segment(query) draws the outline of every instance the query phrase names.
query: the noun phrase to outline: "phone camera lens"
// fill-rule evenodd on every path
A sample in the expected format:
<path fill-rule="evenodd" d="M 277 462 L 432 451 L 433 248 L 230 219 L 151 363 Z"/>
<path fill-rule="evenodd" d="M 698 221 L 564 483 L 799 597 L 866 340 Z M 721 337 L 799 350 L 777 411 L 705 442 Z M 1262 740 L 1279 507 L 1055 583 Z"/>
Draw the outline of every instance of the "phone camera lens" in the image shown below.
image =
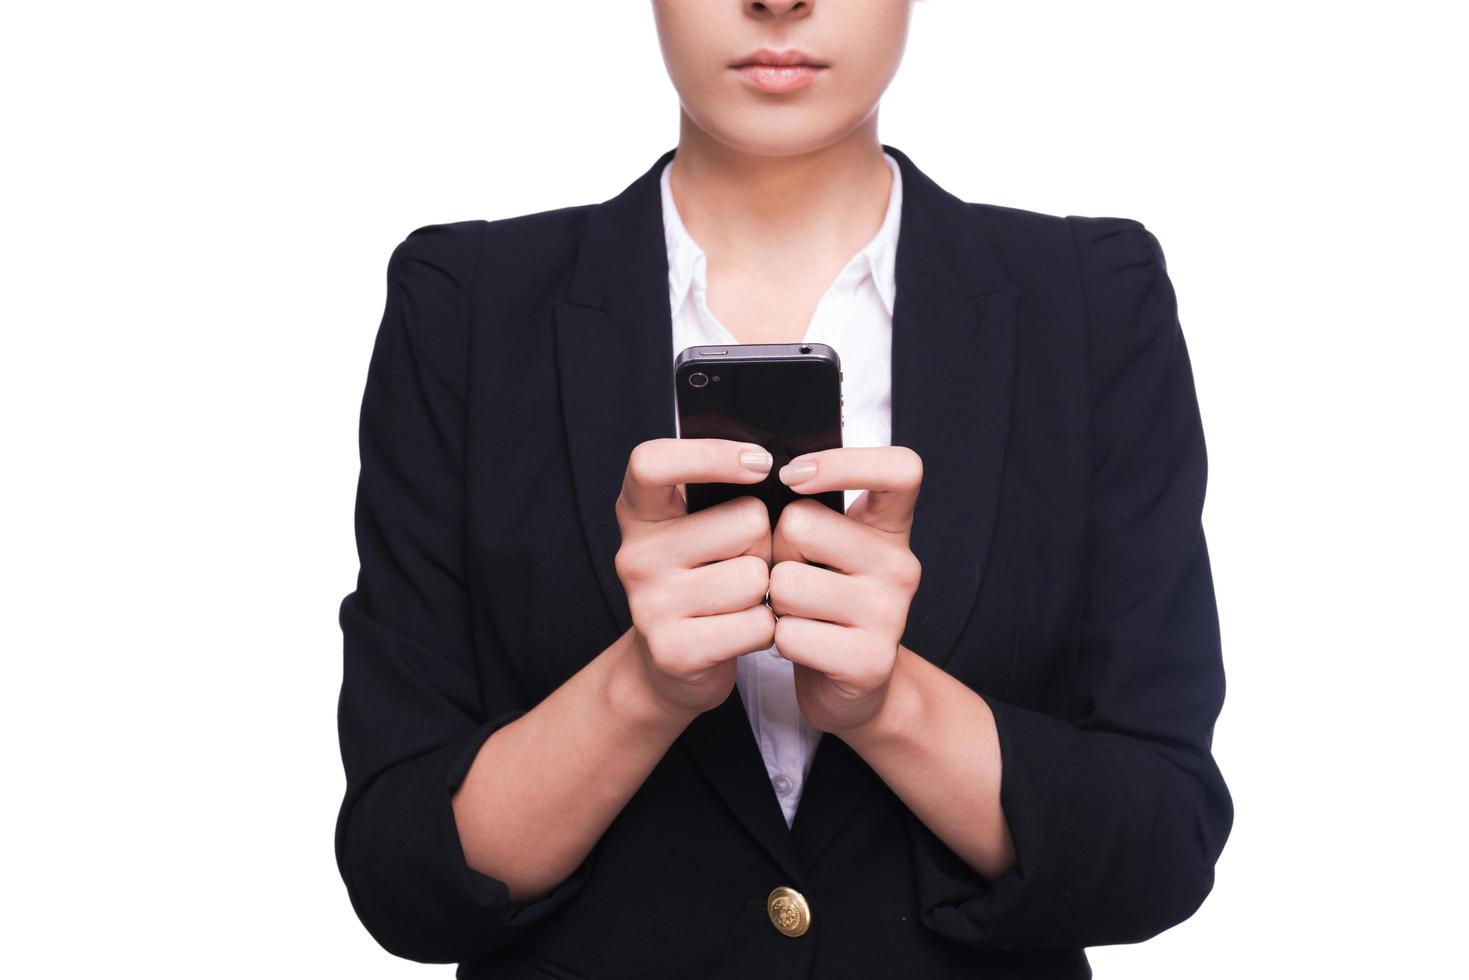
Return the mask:
<path fill-rule="evenodd" d="M 707 375 L 701 372 L 694 372 L 689 375 L 688 379 L 689 383 L 692 387 L 699 388 L 704 386 L 708 383 L 708 379 Z"/>

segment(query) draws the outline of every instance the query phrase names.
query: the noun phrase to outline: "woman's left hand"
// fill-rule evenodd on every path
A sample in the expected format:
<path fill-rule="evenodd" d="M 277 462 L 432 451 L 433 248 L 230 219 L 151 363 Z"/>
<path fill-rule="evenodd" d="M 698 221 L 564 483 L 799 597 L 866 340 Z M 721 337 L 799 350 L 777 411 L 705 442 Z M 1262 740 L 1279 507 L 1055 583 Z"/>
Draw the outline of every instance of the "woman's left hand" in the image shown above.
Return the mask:
<path fill-rule="evenodd" d="M 773 534 L 768 601 L 778 618 L 773 642 L 782 656 L 794 663 L 798 702 L 807 720 L 820 730 L 838 735 L 859 730 L 877 717 L 889 691 L 912 598 L 919 584 L 922 566 L 909 548 L 910 531 L 923 472 L 921 457 L 907 447 L 840 447 L 799 456 L 780 471 L 780 478 L 800 494 L 849 489 L 865 490 L 843 515 L 815 500 L 795 500 L 784 506 Z M 793 471 L 801 461 L 815 462 L 814 472 L 807 477 Z"/>

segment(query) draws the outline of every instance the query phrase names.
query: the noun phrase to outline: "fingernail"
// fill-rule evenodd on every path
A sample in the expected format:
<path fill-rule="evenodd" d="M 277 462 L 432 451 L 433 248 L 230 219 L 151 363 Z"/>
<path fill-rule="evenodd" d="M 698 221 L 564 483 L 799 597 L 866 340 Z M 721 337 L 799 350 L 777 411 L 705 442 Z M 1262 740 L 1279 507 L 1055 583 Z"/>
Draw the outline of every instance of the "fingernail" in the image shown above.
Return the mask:
<path fill-rule="evenodd" d="M 790 462 L 782 468 L 779 475 L 781 480 L 788 485 L 792 485 L 803 482 L 814 475 L 817 467 L 815 459 L 805 459 Z"/>
<path fill-rule="evenodd" d="M 752 450 L 743 450 L 740 456 L 741 464 L 751 470 L 762 472 L 768 471 L 773 462 L 771 454 L 763 450 Z"/>

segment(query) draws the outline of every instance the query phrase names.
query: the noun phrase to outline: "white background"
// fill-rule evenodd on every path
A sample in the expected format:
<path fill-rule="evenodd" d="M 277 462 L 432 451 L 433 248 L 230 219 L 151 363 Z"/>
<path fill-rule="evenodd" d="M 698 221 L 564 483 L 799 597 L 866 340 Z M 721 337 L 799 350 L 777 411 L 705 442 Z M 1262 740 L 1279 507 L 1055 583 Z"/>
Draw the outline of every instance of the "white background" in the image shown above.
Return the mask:
<path fill-rule="evenodd" d="M 453 969 L 394 960 L 355 920 L 332 860 L 332 826 L 342 786 L 333 719 L 342 652 L 336 605 L 353 586 L 357 411 L 393 246 L 418 225 L 596 202 L 618 193 L 676 141 L 676 110 L 646 2 L 420 3 L 7 3 L 0 59 L 4 145 L 0 253 L 5 309 L 0 385 L 7 501 L 3 509 L 3 943 L 0 974 L 66 978 L 135 967 L 149 976 L 448 977 Z M 1463 47 L 1444 4 L 928 1 L 917 6 L 905 63 L 882 106 L 879 134 L 961 198 L 1050 212 L 1137 217 L 1158 235 L 1167 256 L 1195 369 L 1212 470 L 1206 513 L 1230 688 L 1214 744 L 1238 811 L 1212 896 L 1192 919 L 1144 944 L 1093 950 L 1098 977 L 1462 976 L 1463 842 L 1465 631 L 1465 188 Z"/>

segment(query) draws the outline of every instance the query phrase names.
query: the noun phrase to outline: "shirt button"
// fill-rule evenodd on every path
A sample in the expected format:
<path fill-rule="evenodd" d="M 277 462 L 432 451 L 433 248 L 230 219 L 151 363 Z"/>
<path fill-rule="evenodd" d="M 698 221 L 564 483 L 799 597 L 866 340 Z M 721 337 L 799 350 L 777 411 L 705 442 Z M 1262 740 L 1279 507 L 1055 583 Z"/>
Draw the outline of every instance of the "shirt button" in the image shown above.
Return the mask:
<path fill-rule="evenodd" d="M 785 796 L 790 794 L 794 788 L 794 783 L 785 773 L 780 773 L 772 778 L 773 785 L 779 794 Z"/>
<path fill-rule="evenodd" d="M 787 936 L 795 937 L 803 934 L 808 930 L 811 923 L 811 913 L 809 905 L 803 895 L 794 889 L 787 886 L 778 886 L 769 895 L 767 901 L 767 909 L 770 920 L 777 930 Z"/>

